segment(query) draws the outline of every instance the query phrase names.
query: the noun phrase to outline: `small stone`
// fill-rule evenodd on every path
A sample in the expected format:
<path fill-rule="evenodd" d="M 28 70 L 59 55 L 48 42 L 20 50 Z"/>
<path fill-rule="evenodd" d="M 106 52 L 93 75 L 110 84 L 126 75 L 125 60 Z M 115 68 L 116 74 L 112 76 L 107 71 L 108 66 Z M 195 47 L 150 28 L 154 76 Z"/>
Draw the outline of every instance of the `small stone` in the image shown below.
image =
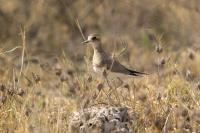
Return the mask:
<path fill-rule="evenodd" d="M 129 129 L 127 125 L 130 121 L 128 114 L 127 108 L 125 107 L 90 107 L 92 108 L 87 108 L 78 112 L 74 112 L 72 116 L 70 117 L 69 122 L 69 128 L 71 132 L 71 133 L 75 133 L 76 131 L 91 132 L 103 132 L 101 131 L 108 133 L 115 132 L 126 133 L 130 133 Z M 87 118 L 85 117 L 88 116 Z"/>

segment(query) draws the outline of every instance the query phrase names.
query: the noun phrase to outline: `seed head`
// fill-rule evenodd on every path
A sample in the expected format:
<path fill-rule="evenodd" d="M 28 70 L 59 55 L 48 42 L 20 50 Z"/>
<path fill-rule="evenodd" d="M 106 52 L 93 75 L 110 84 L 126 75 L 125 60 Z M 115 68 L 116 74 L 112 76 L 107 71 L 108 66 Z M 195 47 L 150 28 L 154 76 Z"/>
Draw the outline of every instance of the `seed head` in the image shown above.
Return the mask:
<path fill-rule="evenodd" d="M 66 73 L 63 72 L 60 76 L 60 81 L 63 82 L 68 80 L 68 78 L 66 74 Z"/>
<path fill-rule="evenodd" d="M 162 46 L 158 44 L 157 46 L 156 44 L 156 49 L 155 47 L 156 52 L 160 54 L 161 52 L 162 54 L 163 50 Z"/>
<path fill-rule="evenodd" d="M 160 101 L 162 97 L 160 93 L 157 95 L 157 100 Z"/>
<path fill-rule="evenodd" d="M 181 115 L 183 117 L 189 116 L 188 115 L 188 111 L 185 107 L 183 110 L 182 108 Z"/>
<path fill-rule="evenodd" d="M 5 103 L 7 97 L 5 96 L 0 96 L 0 103 Z"/>
<path fill-rule="evenodd" d="M 197 89 L 200 90 L 200 82 L 198 82 L 197 85 Z"/>
<path fill-rule="evenodd" d="M 125 89 L 126 87 L 129 91 L 130 87 L 129 84 L 125 84 L 124 87 Z"/>
<path fill-rule="evenodd" d="M 102 90 L 104 86 L 102 85 L 104 84 L 100 83 L 97 85 L 97 88 L 100 92 Z"/>
<path fill-rule="evenodd" d="M 188 54 L 189 59 L 193 60 L 195 58 L 195 54 L 194 51 L 190 50 Z"/>
<path fill-rule="evenodd" d="M 162 130 L 165 122 L 165 118 L 161 117 L 160 118 L 159 116 L 155 119 L 154 124 L 159 130 Z"/>
<path fill-rule="evenodd" d="M 6 90 L 6 86 L 4 84 L 0 83 L 0 91 L 4 92 Z"/>
<path fill-rule="evenodd" d="M 138 99 L 143 102 L 145 102 L 147 100 L 147 96 L 143 93 L 142 93 L 138 95 Z"/>
<path fill-rule="evenodd" d="M 193 75 L 191 71 L 188 69 L 187 68 L 185 75 L 187 79 L 192 79 Z"/>
<path fill-rule="evenodd" d="M 17 93 L 16 91 L 17 95 L 22 96 L 26 93 L 25 92 L 22 88 L 18 88 Z"/>
<path fill-rule="evenodd" d="M 87 83 L 88 81 L 89 83 L 92 82 L 92 76 L 90 74 L 87 79 Z"/>
<path fill-rule="evenodd" d="M 104 73 L 102 73 L 105 78 L 106 78 L 108 74 L 107 73 L 105 69 L 103 72 Z"/>
<path fill-rule="evenodd" d="M 73 77 L 74 75 L 74 71 L 72 70 L 68 70 L 67 73 L 68 75 Z"/>
<path fill-rule="evenodd" d="M 40 82 L 41 81 L 40 76 L 32 72 L 32 76 L 36 84 Z"/>
<path fill-rule="evenodd" d="M 164 65 L 166 62 L 165 58 L 163 58 L 161 59 L 159 64 L 162 65 Z"/>

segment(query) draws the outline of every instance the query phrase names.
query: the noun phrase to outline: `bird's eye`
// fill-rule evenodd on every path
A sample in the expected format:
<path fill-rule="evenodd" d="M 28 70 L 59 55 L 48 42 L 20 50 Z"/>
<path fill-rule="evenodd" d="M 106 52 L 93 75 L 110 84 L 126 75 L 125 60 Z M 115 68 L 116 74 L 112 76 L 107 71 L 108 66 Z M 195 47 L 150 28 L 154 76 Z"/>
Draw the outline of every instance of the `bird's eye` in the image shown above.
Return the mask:
<path fill-rule="evenodd" d="M 97 38 L 98 37 L 93 37 L 92 40 L 96 40 Z"/>

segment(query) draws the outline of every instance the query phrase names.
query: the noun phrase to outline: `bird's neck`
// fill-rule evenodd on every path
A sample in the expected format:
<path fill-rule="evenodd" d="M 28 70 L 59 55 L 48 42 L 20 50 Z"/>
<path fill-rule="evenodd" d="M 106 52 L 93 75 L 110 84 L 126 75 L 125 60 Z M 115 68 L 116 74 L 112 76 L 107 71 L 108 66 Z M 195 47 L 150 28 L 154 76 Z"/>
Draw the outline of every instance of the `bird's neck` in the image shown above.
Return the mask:
<path fill-rule="evenodd" d="M 94 53 L 95 52 L 103 52 L 103 51 L 100 41 L 99 43 L 93 44 Z"/>

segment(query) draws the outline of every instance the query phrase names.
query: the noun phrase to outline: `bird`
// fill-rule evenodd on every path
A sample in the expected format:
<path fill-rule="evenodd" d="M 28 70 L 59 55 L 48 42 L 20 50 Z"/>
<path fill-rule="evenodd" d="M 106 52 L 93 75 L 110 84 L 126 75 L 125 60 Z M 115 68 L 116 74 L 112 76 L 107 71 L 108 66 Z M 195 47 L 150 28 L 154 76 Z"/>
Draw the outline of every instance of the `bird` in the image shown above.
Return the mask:
<path fill-rule="evenodd" d="M 85 41 L 81 42 L 84 44 L 91 44 L 93 48 L 94 51 L 93 56 L 92 62 L 93 70 L 97 73 L 102 72 L 109 70 L 110 72 L 123 74 L 126 75 L 137 76 L 146 75 L 146 73 L 141 72 L 130 69 L 121 64 L 119 61 L 114 59 L 106 53 L 102 47 L 101 38 L 99 34 L 90 34 Z"/>

